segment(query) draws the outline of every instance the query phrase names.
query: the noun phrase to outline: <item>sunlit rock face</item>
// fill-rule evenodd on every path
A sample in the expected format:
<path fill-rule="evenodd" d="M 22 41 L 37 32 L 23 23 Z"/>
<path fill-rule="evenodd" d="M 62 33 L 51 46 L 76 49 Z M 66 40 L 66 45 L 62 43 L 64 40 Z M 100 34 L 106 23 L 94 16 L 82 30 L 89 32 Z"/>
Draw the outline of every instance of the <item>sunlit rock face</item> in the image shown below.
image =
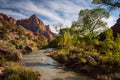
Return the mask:
<path fill-rule="evenodd" d="M 36 15 L 32 15 L 31 17 L 27 19 L 17 20 L 17 25 L 21 25 L 27 29 L 31 31 L 35 34 L 42 36 L 47 39 L 50 39 L 55 37 L 53 33 L 51 31 L 49 27 L 49 25 L 45 26 L 43 21 L 39 19 Z"/>
<path fill-rule="evenodd" d="M 16 20 L 14 18 L 6 16 L 5 14 L 1 13 L 0 14 L 0 19 L 3 19 L 7 21 L 11 24 L 16 24 Z"/>
<path fill-rule="evenodd" d="M 33 33 L 43 37 L 43 38 L 47 39 L 51 39 L 55 38 L 55 34 L 53 33 L 52 32 L 50 29 L 49 25 L 45 25 L 43 21 L 39 19 L 36 15 L 33 15 L 27 19 L 15 20 L 14 18 L 6 16 L 5 14 L 1 13 L 0 14 L 0 19 L 2 19 L 10 23 L 11 24 L 16 25 L 20 25 L 24 27 L 26 29 L 23 29 L 27 31 L 25 32 Z M 1 27 L 3 25 L 1 24 L 0 24 Z"/>
<path fill-rule="evenodd" d="M 45 26 L 43 22 L 44 21 L 40 21 L 42 20 L 38 19 L 36 15 L 32 15 L 30 18 L 26 19 L 19 20 L 17 21 L 17 25 L 21 25 L 30 30 L 33 32 L 37 32 L 38 29 L 40 29 L 44 31 L 46 30 Z"/>

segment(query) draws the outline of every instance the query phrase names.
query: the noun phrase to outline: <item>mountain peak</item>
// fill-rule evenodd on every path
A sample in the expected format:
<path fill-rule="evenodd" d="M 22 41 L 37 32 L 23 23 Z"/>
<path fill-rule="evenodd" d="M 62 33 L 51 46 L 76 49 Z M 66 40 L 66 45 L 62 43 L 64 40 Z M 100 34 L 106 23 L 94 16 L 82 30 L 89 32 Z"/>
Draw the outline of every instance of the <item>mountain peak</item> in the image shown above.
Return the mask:
<path fill-rule="evenodd" d="M 45 26 L 43 21 L 38 18 L 34 13 L 32 16 L 27 19 L 19 20 L 17 20 L 17 25 L 21 25 L 27 29 L 31 31 L 35 34 L 41 35 L 45 37 L 47 39 L 54 38 L 54 35 L 51 31 L 49 27 L 50 26 Z"/>
<path fill-rule="evenodd" d="M 34 13 L 30 18 L 38 18 Z"/>

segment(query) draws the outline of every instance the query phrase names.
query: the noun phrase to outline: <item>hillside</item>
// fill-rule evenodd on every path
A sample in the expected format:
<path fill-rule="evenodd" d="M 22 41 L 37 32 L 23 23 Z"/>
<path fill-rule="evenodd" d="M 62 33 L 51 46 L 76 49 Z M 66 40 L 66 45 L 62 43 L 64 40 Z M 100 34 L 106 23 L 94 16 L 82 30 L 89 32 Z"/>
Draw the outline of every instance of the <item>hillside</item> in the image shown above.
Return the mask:
<path fill-rule="evenodd" d="M 37 18 L 41 23 L 39 23 L 39 25 L 36 25 L 37 23 L 33 16 L 30 17 L 30 22 L 29 20 L 26 22 L 22 21 L 24 25 L 25 23 L 29 26 L 31 27 L 27 28 L 25 28 L 27 27 L 21 24 L 17 25 L 18 21 L 11 17 L 9 17 L 2 13 L 0 13 L 0 79 L 4 80 L 9 80 L 9 79 L 14 77 L 10 75 L 13 75 L 15 70 L 17 72 L 17 71 L 21 73 L 16 73 L 15 74 L 21 78 L 23 78 L 23 76 L 21 76 L 25 71 L 28 76 L 24 76 L 25 80 L 27 78 L 34 78 L 38 75 L 32 71 L 26 70 L 22 67 L 21 67 L 19 63 L 22 59 L 22 55 L 28 53 L 42 48 L 47 46 L 48 42 L 48 39 L 53 39 L 54 37 L 54 33 L 51 32 L 49 28 L 49 26 L 44 26 L 43 22 Z M 37 28 L 42 32 L 38 33 L 35 32 L 37 32 L 37 29 L 36 30 L 36 31 L 31 31 L 35 29 L 34 28 Z M 10 70 L 13 71 L 13 73 L 9 72 Z M 42 25 L 42 29 L 40 25 Z M 44 32 L 45 34 L 41 33 Z M 19 80 L 17 79 L 16 79 L 14 80 Z M 32 76 L 30 75 L 33 74 Z M 9 78 L 7 79 L 4 78 Z M 21 21 L 20 19 L 19 21 Z M 31 25 L 33 26 L 30 26 Z"/>
<path fill-rule="evenodd" d="M 6 16 L 5 14 L 1 13 L 0 14 L 0 54 L 1 58 L 0 59 L 4 58 L 6 60 L 12 60 L 14 61 L 21 60 L 22 56 L 22 54 L 30 52 L 34 50 L 36 50 L 46 46 L 48 44 L 47 41 L 49 39 L 53 39 L 54 37 L 54 33 L 51 32 L 49 28 L 49 26 L 45 26 L 43 22 L 34 15 L 29 18 L 30 19 L 20 20 L 15 20 L 14 18 Z M 37 32 L 39 29 L 40 31 L 37 34 Z"/>

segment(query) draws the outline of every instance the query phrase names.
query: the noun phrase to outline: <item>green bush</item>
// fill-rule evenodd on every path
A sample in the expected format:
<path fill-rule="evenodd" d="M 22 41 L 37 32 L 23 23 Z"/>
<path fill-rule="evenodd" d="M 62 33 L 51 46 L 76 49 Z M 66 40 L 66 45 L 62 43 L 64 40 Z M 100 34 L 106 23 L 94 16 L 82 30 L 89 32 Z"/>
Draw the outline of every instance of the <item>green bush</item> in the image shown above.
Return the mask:
<path fill-rule="evenodd" d="M 28 69 L 24 69 L 24 68 L 19 65 L 21 64 L 10 62 L 9 62 L 5 64 L 9 67 L 6 69 L 6 75 L 5 80 L 36 80 L 36 77 L 37 79 L 38 74 Z"/>
<path fill-rule="evenodd" d="M 20 76 L 21 80 L 35 80 L 36 79 L 36 75 L 35 72 L 29 70 L 25 70 L 21 72 L 19 76 Z"/>
<path fill-rule="evenodd" d="M 13 75 L 8 76 L 5 80 L 21 80 L 19 76 L 15 74 Z"/>
<path fill-rule="evenodd" d="M 81 58 L 81 61 L 82 63 L 86 63 L 87 61 L 85 58 Z"/>
<path fill-rule="evenodd" d="M 38 75 L 34 72 L 29 70 L 18 70 L 20 69 L 16 70 L 9 69 L 8 71 L 7 69 L 7 72 L 8 76 L 4 79 L 7 80 L 36 80 L 37 76 Z"/>

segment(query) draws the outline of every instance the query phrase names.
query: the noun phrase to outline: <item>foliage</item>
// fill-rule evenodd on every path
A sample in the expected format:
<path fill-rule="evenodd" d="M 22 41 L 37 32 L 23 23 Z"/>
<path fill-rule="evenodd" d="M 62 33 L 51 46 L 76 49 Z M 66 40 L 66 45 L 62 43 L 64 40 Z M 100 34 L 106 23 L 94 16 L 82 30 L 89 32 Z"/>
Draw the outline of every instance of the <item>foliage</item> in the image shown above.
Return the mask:
<path fill-rule="evenodd" d="M 93 0 L 92 3 L 97 4 L 102 4 L 110 7 L 110 9 L 116 8 L 114 7 L 120 8 L 120 1 L 118 0 Z"/>
<path fill-rule="evenodd" d="M 95 8 L 97 9 L 87 10 L 89 9 L 83 10 L 81 10 L 79 14 L 78 20 L 75 22 L 73 22 L 72 27 L 73 28 L 77 31 L 79 35 L 83 37 L 87 35 L 92 35 L 93 36 L 97 33 L 100 33 L 98 31 L 100 30 L 98 29 L 102 29 L 100 28 L 105 29 L 106 23 L 101 20 L 103 18 L 108 18 L 109 17 L 109 13 L 108 12 L 107 13 L 105 9 L 101 8 Z"/>
<path fill-rule="evenodd" d="M 82 10 L 80 11 L 78 20 L 73 22 L 71 28 L 64 28 L 60 30 L 59 35 L 60 36 L 57 36 L 55 40 L 52 41 L 52 42 L 55 46 L 55 48 L 60 49 L 57 51 L 59 52 L 55 54 L 55 58 L 57 57 L 61 62 L 66 63 L 67 61 L 67 60 L 71 59 L 71 63 L 70 64 L 75 65 L 73 64 L 79 65 L 83 67 L 86 66 L 90 67 L 90 70 L 92 67 L 92 70 L 96 70 L 98 69 L 103 70 L 102 72 L 98 70 L 99 72 L 97 73 L 107 74 L 112 73 L 117 71 L 120 66 L 120 34 L 117 34 L 117 37 L 114 37 L 113 34 L 114 34 L 112 30 L 113 29 L 106 29 L 106 24 L 103 20 L 102 22 L 102 18 L 108 18 L 109 16 L 109 14 L 105 9 L 101 8 L 95 8 L 97 9 L 93 9 L 89 10 L 90 9 Z M 100 40 L 101 36 L 100 30 L 103 30 L 107 30 L 106 31 L 102 33 L 102 36 L 103 34 L 105 38 L 102 40 Z M 73 58 L 77 58 L 78 60 L 78 61 L 75 59 Z M 69 61 L 67 62 L 69 63 Z M 74 63 L 75 62 L 77 63 Z M 119 78 L 119 75 L 118 76 Z"/>
<path fill-rule="evenodd" d="M 6 71 L 6 75 L 7 74 L 5 78 L 5 80 L 36 80 L 37 76 L 38 75 L 34 72 L 30 70 L 27 70 L 22 67 L 17 63 L 9 62 L 6 63 L 8 67 Z"/>
<path fill-rule="evenodd" d="M 87 61 L 85 58 L 81 58 L 81 61 L 82 63 L 86 63 Z"/>
<path fill-rule="evenodd" d="M 105 57 L 106 57 L 108 61 L 112 61 L 112 63 L 117 63 L 115 62 L 119 63 L 120 61 L 119 59 L 120 55 L 120 36 L 118 33 L 117 38 L 115 38 L 113 37 L 113 33 L 111 29 L 110 29 L 108 30 L 107 30 L 105 34 L 106 38 L 103 42 L 100 43 L 102 43 L 101 46 L 101 52 L 104 52 L 105 54 L 104 58 Z"/>
<path fill-rule="evenodd" d="M 34 42 L 30 45 L 32 45 L 32 47 L 37 47 L 37 46 L 36 42 Z"/>

